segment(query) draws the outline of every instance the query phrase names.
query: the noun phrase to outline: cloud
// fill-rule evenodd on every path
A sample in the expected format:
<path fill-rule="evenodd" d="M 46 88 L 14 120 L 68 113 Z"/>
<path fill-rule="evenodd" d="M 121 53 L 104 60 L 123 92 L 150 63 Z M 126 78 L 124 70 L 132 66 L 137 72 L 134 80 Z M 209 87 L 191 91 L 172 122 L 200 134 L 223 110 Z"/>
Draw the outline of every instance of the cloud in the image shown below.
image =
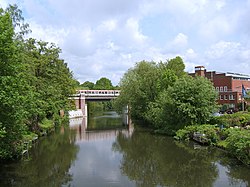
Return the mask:
<path fill-rule="evenodd" d="M 172 47 L 179 50 L 181 49 L 185 49 L 187 47 L 188 43 L 188 38 L 185 34 L 181 33 L 179 33 L 174 39 L 172 43 Z"/>
<path fill-rule="evenodd" d="M 135 1 L 113 0 L 102 1 L 98 0 L 76 0 L 72 1 L 50 0 L 1 0 L 1 6 L 5 6 L 9 3 L 17 3 L 22 10 L 26 20 L 30 25 L 32 32 L 30 36 L 47 41 L 55 43 L 63 50 L 61 56 L 67 62 L 75 77 L 81 82 L 89 80 L 93 82 L 102 77 L 107 77 L 111 79 L 114 85 L 118 83 L 124 72 L 129 68 L 133 67 L 136 62 L 143 60 L 165 61 L 178 55 L 183 58 L 186 66 L 186 70 L 191 71 L 195 65 L 204 65 L 213 70 L 225 71 L 229 71 L 233 70 L 238 72 L 249 73 L 250 55 L 250 25 L 248 24 L 250 15 L 250 0 L 244 0 L 239 1 L 227 0 L 177 0 L 173 1 L 159 0 L 152 1 L 148 0 Z M 239 68 L 238 65 L 245 68 Z"/>
<path fill-rule="evenodd" d="M 205 53 L 205 57 L 209 63 L 209 66 L 219 70 L 219 71 L 226 72 L 228 71 L 233 72 L 244 73 L 249 74 L 249 69 L 250 65 L 249 61 L 250 57 L 250 52 L 249 47 L 244 46 L 240 43 L 239 42 L 219 41 L 219 42 L 212 45 L 211 46 Z"/>

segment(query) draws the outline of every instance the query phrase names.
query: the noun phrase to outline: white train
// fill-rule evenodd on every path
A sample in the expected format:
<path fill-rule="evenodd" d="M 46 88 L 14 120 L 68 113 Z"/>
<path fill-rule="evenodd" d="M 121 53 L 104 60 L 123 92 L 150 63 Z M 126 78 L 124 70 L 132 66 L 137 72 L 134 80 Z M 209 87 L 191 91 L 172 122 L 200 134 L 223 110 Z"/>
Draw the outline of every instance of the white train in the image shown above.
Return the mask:
<path fill-rule="evenodd" d="M 120 90 L 79 90 L 78 89 L 77 94 L 84 94 L 86 96 L 114 96 L 116 97 L 120 95 Z"/>

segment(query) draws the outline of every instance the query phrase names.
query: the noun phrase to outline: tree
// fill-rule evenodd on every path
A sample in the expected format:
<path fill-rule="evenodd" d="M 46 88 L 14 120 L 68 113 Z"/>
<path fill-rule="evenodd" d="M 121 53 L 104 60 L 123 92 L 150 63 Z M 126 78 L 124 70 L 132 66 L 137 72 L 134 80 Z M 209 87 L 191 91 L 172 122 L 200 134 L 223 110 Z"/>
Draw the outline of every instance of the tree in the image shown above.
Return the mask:
<path fill-rule="evenodd" d="M 181 77 L 185 74 L 187 73 L 184 72 L 185 66 L 181 57 L 178 56 L 173 59 L 169 60 L 168 60 L 166 64 L 166 68 L 172 70 L 175 74 L 177 77 Z"/>
<path fill-rule="evenodd" d="M 80 85 L 81 87 L 86 89 L 90 89 L 90 90 L 94 88 L 95 84 L 94 83 L 89 81 L 85 81 L 84 83 Z"/>
<path fill-rule="evenodd" d="M 21 16 L 21 11 L 15 6 L 9 6 L 6 10 L 0 9 L 0 110 L 0 158 L 10 158 L 19 154 L 22 150 L 24 136 L 29 133 L 29 130 L 38 132 L 43 119 L 48 118 L 58 122 L 60 109 L 66 109 L 70 107 L 68 96 L 75 92 L 74 86 L 76 85 L 76 81 L 74 80 L 71 72 L 64 61 L 59 58 L 60 49 L 53 44 L 42 41 L 37 41 L 34 39 L 23 40 L 23 36 L 27 30 L 27 25 L 23 23 L 23 19 Z M 15 27 L 19 31 L 15 33 Z"/>
<path fill-rule="evenodd" d="M 25 53 L 24 55 L 26 60 L 25 64 L 26 66 L 26 70 L 25 74 L 29 76 L 25 77 L 30 81 L 30 83 L 33 87 L 34 91 L 34 95 L 36 102 L 30 113 L 32 114 L 29 123 L 33 130 L 38 130 L 38 123 L 42 121 L 44 117 L 53 119 L 56 118 L 59 112 L 58 111 L 63 108 L 67 108 L 68 104 L 68 96 L 74 92 L 74 87 L 76 82 L 74 81 L 73 76 L 66 64 L 63 60 L 59 58 L 59 54 L 61 50 L 53 44 L 41 41 L 37 41 L 34 39 L 28 39 L 25 43 L 24 51 Z"/>
<path fill-rule="evenodd" d="M 149 123 L 151 125 L 156 129 L 173 134 L 178 129 L 186 125 L 199 124 L 205 123 L 209 118 L 210 114 L 213 113 L 216 108 L 216 103 L 217 95 L 210 81 L 204 78 L 199 77 L 193 78 L 189 76 L 184 72 L 185 66 L 181 58 L 179 56 L 164 63 L 160 62 L 160 63 L 142 61 L 137 63 L 135 67 L 130 69 L 125 73 L 120 82 L 121 90 L 120 96 L 115 101 L 115 105 L 118 110 L 122 110 L 122 107 L 129 105 L 130 111 L 133 119 L 139 119 Z"/>
<path fill-rule="evenodd" d="M 197 77 L 193 78 L 190 76 L 184 76 L 176 81 L 173 87 L 169 87 L 166 91 L 162 92 L 155 102 L 151 102 L 147 115 L 148 119 L 154 124 L 157 129 L 161 129 L 165 132 L 173 134 L 176 130 L 188 125 L 203 124 L 207 122 L 211 115 L 217 108 L 216 102 L 217 94 L 213 86 L 209 80 L 205 78 L 201 77 Z"/>
<path fill-rule="evenodd" d="M 180 57 L 176 57 L 175 59 L 171 59 L 164 63 L 160 62 L 160 63 L 142 61 L 136 64 L 135 68 L 132 68 L 126 72 L 121 80 L 120 84 L 121 88 L 121 93 L 119 97 L 115 102 L 116 108 L 119 110 L 126 105 L 130 105 L 132 117 L 143 120 L 148 120 L 147 115 L 148 108 L 150 103 L 155 101 L 158 97 L 161 92 L 167 89 L 174 84 L 177 79 L 185 75 L 184 69 L 185 65 Z"/>
<path fill-rule="evenodd" d="M 126 72 L 121 80 L 120 84 L 121 90 L 120 96 L 115 100 L 117 110 L 122 110 L 123 106 L 129 105 L 133 118 L 144 120 L 145 119 L 144 114 L 147 110 L 148 103 L 154 100 L 157 94 L 157 82 L 159 78 L 158 68 L 154 62 L 140 61 L 142 62 L 137 63 L 135 67 L 130 69 Z"/>
<path fill-rule="evenodd" d="M 26 107 L 29 106 L 31 100 L 30 87 L 25 79 L 23 79 L 23 75 L 20 73 L 25 69 L 19 62 L 19 51 L 17 43 L 14 39 L 15 32 L 12 24 L 12 20 L 10 14 L 2 9 L 0 9 L 0 75 L 0 139 L 0 158 L 7 158 L 11 157 L 16 153 L 20 152 L 22 135 L 26 130 L 25 121 L 27 118 L 27 112 Z"/>
<path fill-rule="evenodd" d="M 110 80 L 107 78 L 104 77 L 100 78 L 100 79 L 96 81 L 96 83 L 94 87 L 94 89 L 100 90 L 104 89 L 111 90 L 113 89 L 113 86 L 111 80 Z"/>

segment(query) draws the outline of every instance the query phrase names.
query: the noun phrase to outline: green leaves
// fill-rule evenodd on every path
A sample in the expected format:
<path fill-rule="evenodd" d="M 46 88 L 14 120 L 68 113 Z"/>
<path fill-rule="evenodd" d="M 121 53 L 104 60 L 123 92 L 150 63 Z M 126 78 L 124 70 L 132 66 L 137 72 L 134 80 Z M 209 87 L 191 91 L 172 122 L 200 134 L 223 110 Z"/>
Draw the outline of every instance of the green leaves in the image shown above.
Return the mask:
<path fill-rule="evenodd" d="M 111 80 L 108 79 L 104 77 L 103 77 L 99 79 L 93 87 L 95 88 L 93 89 L 102 90 L 106 89 L 108 90 L 112 90 L 113 88 L 113 86 Z M 88 86 L 92 87 L 91 86 L 93 85 L 88 83 Z"/>
<path fill-rule="evenodd" d="M 120 97 L 116 99 L 116 105 L 121 106 L 130 105 L 132 117 L 136 119 L 140 119 L 149 122 L 157 130 L 161 130 L 159 131 L 172 134 L 178 129 L 187 125 L 206 123 L 210 116 L 216 108 L 216 103 L 217 95 L 210 81 L 204 78 L 200 77 L 193 78 L 189 76 L 184 72 L 185 66 L 181 58 L 179 56 L 164 63 L 160 62 L 158 65 L 154 62 L 148 62 L 144 61 L 137 63 L 135 67 L 127 71 L 123 77 L 120 84 L 121 86 L 121 92 Z"/>
<path fill-rule="evenodd" d="M 26 134 L 28 130 L 35 131 L 39 131 L 39 123 L 46 117 L 52 120 L 58 119 L 59 111 L 61 109 L 67 110 L 70 106 L 68 96 L 74 92 L 75 81 L 72 74 L 66 64 L 59 56 L 61 49 L 52 44 L 42 41 L 37 41 L 34 39 L 23 40 L 23 36 L 27 31 L 27 25 L 23 23 L 23 19 L 21 15 L 21 11 L 15 5 L 7 8 L 7 10 L 0 9 L 0 158 L 10 158 L 20 153 L 22 148 L 23 134 Z M 13 32 L 15 27 L 20 33 Z"/>
<path fill-rule="evenodd" d="M 229 152 L 235 156 L 246 165 L 250 165 L 250 131 L 248 130 L 232 129 L 234 130 L 231 130 L 226 140 L 225 141 L 227 142 L 227 146 L 226 147 Z"/>
<path fill-rule="evenodd" d="M 161 93 L 155 101 L 156 105 L 150 105 L 149 109 L 147 113 L 147 118 L 154 123 L 157 128 L 168 129 L 176 130 L 183 127 L 187 125 L 201 124 L 206 122 L 209 118 L 211 114 L 216 108 L 216 100 L 217 96 L 210 82 L 202 77 L 193 78 L 189 76 L 184 76 L 174 82 L 172 87 L 170 86 L 166 91 Z M 151 116 L 152 113 L 155 114 L 153 118 Z M 155 122 L 161 123 L 156 125 Z"/>

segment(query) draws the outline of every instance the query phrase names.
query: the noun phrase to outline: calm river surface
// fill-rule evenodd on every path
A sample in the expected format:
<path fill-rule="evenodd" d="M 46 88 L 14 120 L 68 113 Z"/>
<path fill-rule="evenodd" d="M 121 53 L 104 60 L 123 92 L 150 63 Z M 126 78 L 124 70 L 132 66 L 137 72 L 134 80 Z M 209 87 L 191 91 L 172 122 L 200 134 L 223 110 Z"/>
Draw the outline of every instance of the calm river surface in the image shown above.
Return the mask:
<path fill-rule="evenodd" d="M 245 187 L 250 186 L 250 168 L 242 165 L 236 161 L 227 157 L 225 153 L 217 149 L 212 148 L 202 147 L 192 142 L 187 144 L 176 142 L 170 137 L 159 136 L 150 134 L 147 130 L 139 129 L 127 128 L 123 126 L 120 117 L 111 112 L 91 117 L 87 120 L 77 119 L 69 121 L 71 128 L 67 127 L 63 127 L 59 129 L 53 134 L 38 141 L 28 155 L 23 156 L 23 160 L 10 163 L 1 164 L 0 173 L 0 186 L 45 187 L 69 186 L 74 187 L 109 187 L 118 186 L 131 187 L 136 186 L 149 187 L 154 186 L 189 187 L 223 187 L 234 186 Z"/>

